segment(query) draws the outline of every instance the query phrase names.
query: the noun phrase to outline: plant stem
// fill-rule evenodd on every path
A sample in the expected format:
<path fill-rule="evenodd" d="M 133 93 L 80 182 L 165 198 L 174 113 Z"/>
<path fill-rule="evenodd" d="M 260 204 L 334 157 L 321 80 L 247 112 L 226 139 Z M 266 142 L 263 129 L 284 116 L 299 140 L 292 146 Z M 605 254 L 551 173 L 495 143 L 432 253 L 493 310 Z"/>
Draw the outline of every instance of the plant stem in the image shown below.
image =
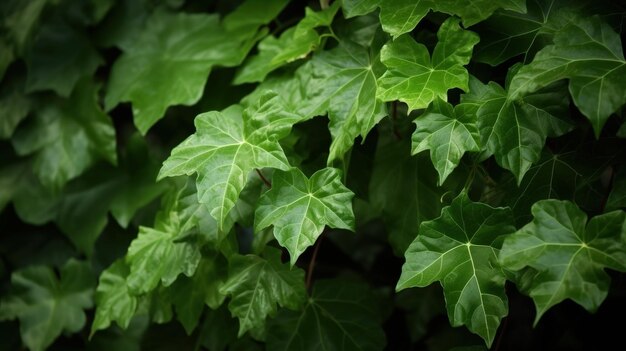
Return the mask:
<path fill-rule="evenodd" d="M 310 291 L 312 281 L 312 277 L 315 266 L 317 256 L 321 243 L 323 236 L 323 232 L 318 239 L 315 245 L 315 247 L 310 261 L 308 267 L 307 272 L 306 283 L 306 287 L 307 291 Z"/>
<path fill-rule="evenodd" d="M 265 177 L 262 173 L 258 168 L 255 168 L 256 171 L 259 176 L 264 183 L 268 188 L 271 188 L 271 182 L 266 178 Z"/>

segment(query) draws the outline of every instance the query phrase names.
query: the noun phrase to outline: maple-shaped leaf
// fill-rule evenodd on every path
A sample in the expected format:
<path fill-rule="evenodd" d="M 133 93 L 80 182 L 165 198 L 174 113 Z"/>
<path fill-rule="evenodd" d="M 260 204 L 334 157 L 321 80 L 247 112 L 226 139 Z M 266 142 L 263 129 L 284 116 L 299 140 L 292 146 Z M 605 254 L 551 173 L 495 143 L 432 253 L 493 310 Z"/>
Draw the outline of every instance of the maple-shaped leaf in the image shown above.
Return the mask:
<path fill-rule="evenodd" d="M 113 164 L 117 163 L 115 131 L 112 121 L 101 109 L 97 102 L 97 95 L 99 87 L 86 78 L 79 81 L 69 99 L 52 98 L 43 102 L 37 110 L 35 118 L 30 124 L 26 123 L 21 125 L 13 135 L 12 143 L 18 155 L 25 155 L 34 154 L 33 168 L 35 173 L 45 186 L 54 190 L 59 190 L 70 180 L 81 174 L 99 159 L 104 159 Z"/>
<path fill-rule="evenodd" d="M 567 23 L 570 16 L 570 11 L 564 11 L 565 7 L 575 6 L 577 2 L 565 0 L 527 0 L 527 12 L 515 11 L 499 11 L 495 13 L 486 20 L 474 28 L 480 33 L 481 41 L 476 47 L 472 59 L 495 66 L 519 55 L 524 55 L 523 63 L 530 61 L 537 52 L 546 45 L 550 44 L 555 33 Z"/>
<path fill-rule="evenodd" d="M 587 222 L 587 215 L 574 204 L 568 201 L 550 200 L 542 200 L 532 206 L 533 221 L 512 235 L 505 239 L 500 255 L 500 263 L 509 270 L 520 270 L 529 267 L 532 278 L 521 287 L 534 300 L 537 312 L 535 320 L 535 325 L 549 308 L 566 299 L 571 299 L 591 312 L 595 312 L 607 295 L 610 283 L 610 276 L 603 270 L 606 268 L 626 272 L 626 213 L 618 210 L 597 216 Z"/>
<path fill-rule="evenodd" d="M 304 271 L 299 268 L 290 268 L 288 264 L 282 263 L 280 258 L 281 254 L 279 250 L 268 247 L 264 250 L 264 258 L 253 255 L 240 256 L 236 254 L 230 257 L 228 279 L 220 288 L 220 292 L 231 297 L 228 307 L 232 314 L 238 318 L 240 323 L 239 336 L 252 329 L 263 327 L 268 316 L 273 316 L 277 310 L 277 305 L 292 309 L 298 309 L 305 300 Z"/>
<path fill-rule="evenodd" d="M 198 203 L 195 189 L 188 185 L 171 193 L 164 199 L 165 207 L 156 217 L 154 228 L 140 226 L 138 236 L 130 244 L 126 258 L 131 271 L 127 279 L 127 283 L 131 291 L 136 294 L 149 292 L 155 289 L 160 281 L 165 288 L 172 284 L 181 273 L 189 277 L 193 275 L 201 259 L 200 247 L 204 238 L 200 237 L 187 237 L 187 235 L 199 229 L 204 232 L 203 224 L 207 219 L 213 221 L 207 214 L 208 210 L 206 205 Z M 212 233 L 203 233 L 209 235 Z"/>
<path fill-rule="evenodd" d="M 387 71 L 378 80 L 379 87 L 377 96 L 384 101 L 400 100 L 409 106 L 409 111 L 425 108 L 437 97 L 447 102 L 447 91 L 454 88 L 459 88 L 467 92 L 469 75 L 464 66 L 468 63 L 471 57 L 473 46 L 480 40 L 475 33 L 460 28 L 460 19 L 451 17 L 442 24 L 437 34 L 438 41 L 431 57 L 426 46 L 417 42 L 408 35 L 402 36 L 382 47 L 380 55 L 382 63 L 387 67 Z"/>
<path fill-rule="evenodd" d="M 162 118 L 168 106 L 179 104 L 192 105 L 201 98 L 209 73 L 214 65 L 233 66 L 240 63 L 256 40 L 256 28 L 235 33 L 227 31 L 221 26 L 217 15 L 177 13 L 173 14 L 157 10 L 147 21 L 145 26 L 134 42 L 133 46 L 126 47 L 124 52 L 113 65 L 105 102 L 108 111 L 121 102 L 128 101 L 132 102 L 135 125 L 141 133 L 145 134 L 152 125 Z"/>
<path fill-rule="evenodd" d="M 431 9 L 460 17 L 463 21 L 464 26 L 470 26 L 487 18 L 496 10 L 501 8 L 519 12 L 526 12 L 525 0 L 470 0 L 461 7 L 457 1 L 451 0 L 343 0 L 343 7 L 346 17 L 360 16 L 371 12 L 380 6 L 380 21 L 384 30 L 389 33 L 395 38 L 405 33 L 411 32 L 428 13 Z"/>
<path fill-rule="evenodd" d="M 138 305 L 138 297 L 131 293 L 126 280 L 130 272 L 129 267 L 123 259 L 121 259 L 115 262 L 101 273 L 95 296 L 96 308 L 94 320 L 91 327 L 91 333 L 92 337 L 96 331 L 108 328 L 113 320 L 122 328 L 126 329 L 135 313 Z"/>
<path fill-rule="evenodd" d="M 301 120 L 300 116 L 286 111 L 279 96 L 270 93 L 262 96 L 258 104 L 243 111 L 240 106 L 232 106 L 222 112 L 213 111 L 199 115 L 195 120 L 196 132 L 172 150 L 171 156 L 165 161 L 159 175 L 159 179 L 172 176 L 198 174 L 197 180 L 198 198 L 200 202 L 206 205 L 210 213 L 218 222 L 220 230 L 224 227 L 229 212 L 235 205 L 240 193 L 244 187 L 249 173 L 256 168 L 270 167 L 285 170 L 290 167 L 278 140 L 287 135 L 292 125 Z"/>
<path fill-rule="evenodd" d="M 515 231 L 512 214 L 509 208 L 494 208 L 485 204 L 472 202 L 466 194 L 462 193 L 452 201 L 451 205 L 443 209 L 440 218 L 421 223 L 418 235 L 406 252 L 406 259 L 396 290 L 412 287 L 425 287 L 438 280 L 443 286 L 449 320 L 453 326 L 466 325 L 470 331 L 481 336 L 490 348 L 501 320 L 508 312 L 508 303 L 504 288 L 506 277 L 498 262 L 498 252 L 504 237 Z"/>
<path fill-rule="evenodd" d="M 626 103 L 626 82 L 623 78 L 626 74 L 626 65 L 620 36 L 607 24 L 598 17 L 589 17 L 575 20 L 563 28 L 553 37 L 554 45 L 550 45 L 538 52 L 531 63 L 521 68 L 511 81 L 509 94 L 512 99 L 517 99 L 559 80 L 569 79 L 569 90 L 575 104 L 592 124 L 596 137 L 599 137 L 602 128 L 610 116 Z"/>
<path fill-rule="evenodd" d="M 303 102 L 299 109 L 300 113 L 308 117 L 312 117 L 328 113 L 330 121 L 329 128 L 333 139 L 330 148 L 328 159 L 329 166 L 333 160 L 342 159 L 344 155 L 352 146 L 356 137 L 360 135 L 365 138 L 368 133 L 386 114 L 384 105 L 376 97 L 378 87 L 376 79 L 375 66 L 379 65 L 376 58 L 371 56 L 367 49 L 351 42 L 344 41 L 336 48 L 328 51 L 324 51 L 317 55 L 308 63 L 299 69 L 297 74 L 300 79 L 300 84 L 305 93 Z"/>
<path fill-rule="evenodd" d="M 566 91 L 559 86 L 528 95 L 522 100 L 512 100 L 507 96 L 507 91 L 495 82 L 490 82 L 486 85 L 472 77 L 470 84 L 470 93 L 462 95 L 462 102 L 469 105 L 465 111 L 469 113 L 475 111 L 482 142 L 488 155 L 494 155 L 499 165 L 511 171 L 519 183 L 532 165 L 540 159 L 542 149 L 548 136 L 555 137 L 567 132 L 573 127 L 567 120 L 569 102 Z"/>
<path fill-rule="evenodd" d="M 385 347 L 385 335 L 381 325 L 381 316 L 377 306 L 376 297 L 371 293 L 372 289 L 364 284 L 347 282 L 340 279 L 317 281 L 310 296 L 302 310 L 298 311 L 283 310 L 269 324 L 267 340 L 267 348 L 273 350 L 381 350 Z"/>
<path fill-rule="evenodd" d="M 259 232 L 270 225 L 274 227 L 274 235 L 280 244 L 289 251 L 291 265 L 293 266 L 302 252 L 308 247 L 314 244 L 326 225 L 332 228 L 354 230 L 354 215 L 352 209 L 352 199 L 354 194 L 342 184 L 340 171 L 333 168 L 326 168 L 318 171 L 308 178 L 297 168 L 293 168 L 286 172 L 276 171 L 272 178 L 272 188 L 261 196 L 255 212 L 255 231 Z"/>
<path fill-rule="evenodd" d="M 416 128 L 412 136 L 412 153 L 415 154 L 430 149 L 430 157 L 439 174 L 439 186 L 443 183 L 447 177 L 456 167 L 466 151 L 480 151 L 480 138 L 475 115 L 461 112 L 457 114 L 457 110 L 465 108 L 462 104 L 455 107 L 437 98 L 424 114 L 420 116 L 414 121 Z"/>
<path fill-rule="evenodd" d="M 285 31 L 277 38 L 271 35 L 262 40 L 258 45 L 259 53 L 249 59 L 235 77 L 234 83 L 237 84 L 263 81 L 268 74 L 278 68 L 286 64 L 305 57 L 312 51 L 316 49 L 320 44 L 322 37 L 315 29 L 319 27 L 329 27 L 340 6 L 341 2 L 337 1 L 327 8 L 321 11 L 316 12 L 307 7 L 305 10 L 305 17 L 295 26 Z"/>
<path fill-rule="evenodd" d="M 191 334 L 196 327 L 206 305 L 213 309 L 217 309 L 221 305 L 226 297 L 218 291 L 225 279 L 227 263 L 225 259 L 219 254 L 214 253 L 214 257 L 203 257 L 192 277 L 180 276 L 170 288 L 172 300 L 178 319 L 183 326 L 187 334 Z"/>
<path fill-rule="evenodd" d="M 94 280 L 89 264 L 71 259 L 62 267 L 59 278 L 51 267 L 45 266 L 32 266 L 13 272 L 11 279 L 12 290 L 10 294 L 0 300 L 0 320 L 18 318 L 20 322 L 20 334 L 25 345 L 32 351 L 43 351 L 63 332 L 68 333 L 76 333 L 82 329 L 86 320 L 84 309 L 92 308 L 92 300 Z"/>

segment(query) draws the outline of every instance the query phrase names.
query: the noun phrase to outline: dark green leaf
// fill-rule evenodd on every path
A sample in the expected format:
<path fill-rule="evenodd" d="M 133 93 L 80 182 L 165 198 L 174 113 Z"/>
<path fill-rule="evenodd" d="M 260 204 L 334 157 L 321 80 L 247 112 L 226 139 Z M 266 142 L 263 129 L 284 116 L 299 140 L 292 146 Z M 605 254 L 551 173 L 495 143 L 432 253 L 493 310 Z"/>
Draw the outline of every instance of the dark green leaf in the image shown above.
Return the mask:
<path fill-rule="evenodd" d="M 587 215 L 571 202 L 554 200 L 542 200 L 532 206 L 533 221 L 512 235 L 505 239 L 499 256 L 503 266 L 512 270 L 533 269 L 535 273 L 522 289 L 533 298 L 537 312 L 535 324 L 549 308 L 562 301 L 569 298 L 592 312 L 596 311 L 607 295 L 611 277 L 603 269 L 608 268 L 626 272 L 626 213 L 622 211 L 615 211 L 594 217 L 587 223 Z"/>
<path fill-rule="evenodd" d="M 13 273 L 11 278 L 12 292 L 9 296 L 1 300 L 0 309 L 0 319 L 11 319 L 18 318 L 20 322 L 20 331 L 23 341 L 31 351 L 45 350 L 62 332 L 75 333 L 82 329 L 86 320 L 86 316 L 83 310 L 92 307 L 92 300 L 94 280 L 88 263 L 70 260 L 62 267 L 60 277 L 48 266 L 32 266 Z"/>
<path fill-rule="evenodd" d="M 302 310 L 297 312 L 284 310 L 269 324 L 267 345 L 268 349 L 276 350 L 382 350 L 385 345 L 385 335 L 380 324 L 381 317 L 377 307 L 377 302 L 367 285 L 347 282 L 338 280 L 317 281 L 313 288 L 313 292 Z"/>
<path fill-rule="evenodd" d="M 128 265 L 122 260 L 118 260 L 113 264 L 101 273 L 95 296 L 96 305 L 97 305 L 95 316 L 91 328 L 91 336 L 97 331 L 108 328 L 113 320 L 125 330 L 128 326 L 137 309 L 138 302 L 138 298 L 131 293 L 126 281 L 130 271 Z"/>
<path fill-rule="evenodd" d="M 464 192 L 442 210 L 442 215 L 434 220 L 421 223 L 418 235 L 406 252 L 406 262 L 403 266 L 402 274 L 397 285 L 397 290 L 413 287 L 425 287 L 438 280 L 444 288 L 449 319 L 453 326 L 466 325 L 470 331 L 481 336 L 489 348 L 495 337 L 500 321 L 508 312 L 508 301 L 504 289 L 505 275 L 497 260 L 500 246 L 504 236 L 515 231 L 512 214 L 508 208 L 493 208 L 485 204 L 472 202 Z"/>
<path fill-rule="evenodd" d="M 265 258 L 252 255 L 234 255 L 230 258 L 228 279 L 220 288 L 220 292 L 231 297 L 228 307 L 232 314 L 238 318 L 240 323 L 239 336 L 252 329 L 263 327 L 268 316 L 272 316 L 276 313 L 278 305 L 292 309 L 297 309 L 305 302 L 304 271 L 299 268 L 290 268 L 288 264 L 282 263 L 280 259 L 280 251 L 267 247 L 265 251 Z"/>

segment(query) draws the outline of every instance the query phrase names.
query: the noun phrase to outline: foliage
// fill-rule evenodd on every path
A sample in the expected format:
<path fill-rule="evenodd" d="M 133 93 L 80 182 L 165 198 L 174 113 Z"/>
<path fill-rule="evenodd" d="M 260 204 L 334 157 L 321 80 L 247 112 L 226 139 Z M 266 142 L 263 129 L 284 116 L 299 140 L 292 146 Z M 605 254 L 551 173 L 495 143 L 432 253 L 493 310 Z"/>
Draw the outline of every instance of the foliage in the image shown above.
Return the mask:
<path fill-rule="evenodd" d="M 4 349 L 168 350 L 173 349 L 367 350 L 396 349 L 596 349 L 619 341 L 619 326 L 612 322 L 626 306 L 626 120 L 626 62 L 622 40 L 626 9 L 619 2 L 547 0 L 348 0 L 320 1 L 254 0 L 197 2 L 182 0 L 10 0 L 0 3 L 0 333 Z"/>

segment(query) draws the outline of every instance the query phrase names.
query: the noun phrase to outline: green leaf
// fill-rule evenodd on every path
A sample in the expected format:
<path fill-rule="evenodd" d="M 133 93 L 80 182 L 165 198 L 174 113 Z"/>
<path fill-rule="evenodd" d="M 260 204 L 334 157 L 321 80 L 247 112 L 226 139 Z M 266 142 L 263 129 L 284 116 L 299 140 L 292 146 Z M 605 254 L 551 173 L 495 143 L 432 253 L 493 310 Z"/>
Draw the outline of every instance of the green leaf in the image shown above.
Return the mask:
<path fill-rule="evenodd" d="M 19 190 L 20 190 L 24 181 L 24 175 L 28 173 L 29 163 L 17 163 L 15 164 L 7 165 L 0 168 L 0 188 L 4 190 L 0 194 L 0 214 L 7 204 L 11 202 L 16 194 L 19 194 Z"/>
<path fill-rule="evenodd" d="M 324 51 L 314 57 L 309 63 L 297 71 L 301 88 L 305 91 L 304 102 L 300 108 L 300 113 L 308 117 L 312 117 L 328 113 L 330 124 L 329 128 L 333 139 L 331 144 L 327 164 L 331 165 L 332 161 L 342 159 L 344 155 L 352 146 L 356 137 L 360 135 L 364 139 L 370 130 L 386 115 L 385 106 L 375 98 L 378 87 L 374 70 L 378 62 L 375 57 L 371 57 L 366 49 L 356 44 L 344 41 L 336 48 L 328 51 Z"/>
<path fill-rule="evenodd" d="M 94 319 L 91 328 L 91 336 L 98 330 L 102 330 L 108 328 L 113 320 L 123 329 L 127 328 L 137 309 L 138 303 L 138 298 L 131 293 L 127 284 L 127 278 L 130 272 L 128 265 L 122 260 L 118 260 L 100 274 L 98 286 L 96 290 L 95 299 L 97 306 Z"/>
<path fill-rule="evenodd" d="M 108 111 L 121 102 L 128 101 L 132 102 L 135 125 L 141 133 L 145 134 L 152 125 L 162 118 L 168 106 L 179 104 L 188 105 L 194 104 L 201 98 L 209 73 L 214 65 L 233 66 L 241 62 L 255 41 L 249 36 L 235 35 L 223 29 L 217 16 L 213 15 L 177 13 L 171 14 L 158 10 L 148 19 L 144 29 L 136 38 L 135 45 L 126 49 L 123 54 L 113 65 L 105 102 Z M 256 28 L 251 34 L 256 36 Z"/>
<path fill-rule="evenodd" d="M 381 350 L 385 347 L 385 335 L 381 326 L 381 316 L 378 310 L 376 299 L 371 292 L 371 288 L 364 284 L 347 282 L 337 279 L 316 282 L 311 295 L 303 309 L 298 312 L 283 310 L 277 316 L 269 325 L 267 344 L 267 349 L 276 350 Z"/>
<path fill-rule="evenodd" d="M 85 33 L 60 20 L 57 20 L 42 26 L 33 46 L 26 55 L 26 63 L 28 71 L 26 85 L 26 92 L 32 92 L 46 90 L 54 90 L 59 96 L 68 97 L 83 76 L 92 76 L 97 68 L 103 61 L 89 38 Z"/>
<path fill-rule="evenodd" d="M 26 47 L 36 29 L 37 29 L 41 14 L 49 0 L 38 0 L 28 1 L 11 0 L 4 1 L 0 8 L 3 18 L 4 25 L 7 29 L 7 34 L 10 39 L 16 46 L 17 55 L 21 55 Z"/>
<path fill-rule="evenodd" d="M 387 143 L 380 143 L 376 151 L 373 171 L 369 187 L 369 200 L 374 208 L 381 212 L 389 232 L 389 241 L 396 255 L 401 257 L 417 234 L 420 223 L 425 220 L 429 220 L 438 216 L 442 207 L 441 198 L 446 189 L 437 187 L 437 174 L 424 154 L 411 157 L 409 142 L 392 141 Z"/>
<path fill-rule="evenodd" d="M 76 261 L 72 259 L 65 264 L 61 270 L 60 277 L 48 266 L 31 266 L 13 273 L 11 277 L 12 291 L 9 296 L 1 300 L 0 309 L 0 319 L 11 319 L 18 318 L 20 322 L 20 332 L 23 342 L 32 351 L 45 350 L 62 332 L 75 333 L 82 329 L 86 320 L 86 316 L 83 310 L 91 308 L 94 280 L 88 263 Z"/>
<path fill-rule="evenodd" d="M 425 108 L 437 97 L 447 102 L 447 90 L 454 88 L 459 88 L 467 92 L 469 75 L 464 65 L 468 64 L 471 57 L 473 46 L 480 40 L 476 34 L 462 29 L 459 24 L 459 19 L 451 17 L 442 24 L 437 35 L 439 40 L 431 57 L 425 45 L 416 42 L 408 35 L 403 36 L 385 45 L 381 51 L 381 61 L 388 69 L 378 80 L 379 87 L 377 96 L 384 101 L 400 100 L 409 106 L 409 111 Z"/>
<path fill-rule="evenodd" d="M 466 325 L 470 331 L 481 336 L 489 348 L 495 337 L 500 321 L 508 312 L 508 303 L 504 288 L 505 274 L 498 263 L 497 257 L 503 236 L 515 231 L 512 214 L 508 208 L 493 208 L 485 204 L 472 202 L 467 194 L 463 193 L 452 201 L 451 205 L 443 209 L 440 218 L 421 223 L 418 235 L 406 252 L 406 260 L 396 289 L 400 290 L 411 287 L 425 287 L 438 280 L 444 289 L 449 320 L 453 326 Z"/>
<path fill-rule="evenodd" d="M 355 231 L 354 216 L 352 209 L 352 199 L 354 194 L 342 184 L 340 171 L 333 168 L 327 168 L 317 171 L 309 179 L 297 168 L 293 168 L 286 172 L 276 171 L 272 178 L 272 188 L 261 196 L 256 209 L 255 218 L 255 231 L 259 232 L 270 225 L 274 227 L 274 235 L 280 244 L 288 250 L 291 258 L 289 263 L 293 266 L 302 252 L 308 247 L 314 244 L 326 225 L 332 228 L 339 228 Z"/>
<path fill-rule="evenodd" d="M 31 107 L 31 99 L 24 93 L 24 84 L 23 79 L 13 79 L 7 78 L 4 82 L 0 91 L 0 139 L 6 139 L 10 138 L 21 121 L 24 120 L 30 111 Z"/>
<path fill-rule="evenodd" d="M 608 198 L 606 202 L 606 209 L 610 210 L 622 208 L 626 208 L 626 172 L 623 168 L 618 172 L 616 173 L 614 182 L 613 182 L 611 191 Z M 0 209 L 2 208 L 0 199 Z"/>
<path fill-rule="evenodd" d="M 278 15 L 288 4 L 290 0 L 246 0 L 234 11 L 227 15 L 223 20 L 224 26 L 227 30 L 232 31 L 242 28 L 246 29 L 251 28 L 255 29 L 259 26 L 267 24 L 274 20 Z"/>
<path fill-rule="evenodd" d="M 343 0 L 343 6 L 344 12 L 347 18 L 364 15 L 380 7 L 380 21 L 384 30 L 389 33 L 395 38 L 405 33 L 411 32 L 428 13 L 431 9 L 460 17 L 463 21 L 463 25 L 467 27 L 477 23 L 491 16 L 495 10 L 501 8 L 519 12 L 526 12 L 525 0 L 471 0 L 462 6 L 455 0 Z"/>
<path fill-rule="evenodd" d="M 25 124 L 15 132 L 12 141 L 13 146 L 19 155 L 35 154 L 33 168 L 38 177 L 45 186 L 55 190 L 61 189 L 65 183 L 81 174 L 99 159 L 104 159 L 113 164 L 117 163 L 115 131 L 111 120 L 100 108 L 97 102 L 98 86 L 88 79 L 84 79 L 79 82 L 68 100 L 56 98 L 48 101 L 38 108 L 34 121 L 30 124 Z"/>
<path fill-rule="evenodd" d="M 615 211 L 597 216 L 587 222 L 587 215 L 574 204 L 568 201 L 542 200 L 532 206 L 533 221 L 512 235 L 505 239 L 500 255 L 500 260 L 503 266 L 512 270 L 524 270 L 532 273 L 532 277 L 522 289 L 534 299 L 537 312 L 535 320 L 535 325 L 549 308 L 568 298 L 579 304 L 591 312 L 595 312 L 607 295 L 610 283 L 610 276 L 603 270 L 606 268 L 626 272 L 626 213 L 622 211 Z"/>
<path fill-rule="evenodd" d="M 193 188 L 188 186 L 169 194 L 164 200 L 165 208 L 158 214 L 153 228 L 140 227 L 138 237 L 131 242 L 126 256 L 126 260 L 130 267 L 130 273 L 127 279 L 128 286 L 132 292 L 136 294 L 149 292 L 155 289 L 161 282 L 164 287 L 171 285 L 181 273 L 189 277 L 193 276 L 201 259 L 200 249 L 203 238 L 188 235 L 193 233 L 197 230 L 208 235 L 205 231 L 206 214 L 208 210 L 206 206 L 197 202 L 197 196 Z"/>
<path fill-rule="evenodd" d="M 569 11 L 563 11 L 564 6 L 572 6 L 572 1 L 554 0 L 527 0 L 528 12 L 499 11 L 494 14 L 483 23 L 479 24 L 475 29 L 480 33 L 481 41 L 477 46 L 472 59 L 495 66 L 503 63 L 509 59 L 524 54 L 523 62 L 525 63 L 531 60 L 535 53 L 546 45 L 550 44 L 554 35 L 563 25 L 567 23 Z"/>
<path fill-rule="evenodd" d="M 463 109 L 464 105 L 453 106 L 437 98 L 424 114 L 415 120 L 416 128 L 412 136 L 412 154 L 416 154 L 429 149 L 431 159 L 439 174 L 439 186 L 443 183 L 447 177 L 457 167 L 465 151 L 480 151 L 480 137 L 476 121 L 476 115 L 456 112 Z"/>
<path fill-rule="evenodd" d="M 298 25 L 283 32 L 279 38 L 270 35 L 261 41 L 258 46 L 259 54 L 252 56 L 238 73 L 233 83 L 238 84 L 263 81 L 268 74 L 276 69 L 296 60 L 306 57 L 309 53 L 317 48 L 320 44 L 322 36 L 314 29 L 318 27 L 329 27 L 339 8 L 341 1 L 337 1 L 325 10 L 315 12 L 311 9 L 307 7 L 305 11 L 305 16 L 298 24 Z"/>
<path fill-rule="evenodd" d="M 228 307 L 234 317 L 239 318 L 240 325 L 238 337 L 241 337 L 245 332 L 255 328 L 260 328 L 264 326 L 266 318 L 275 314 L 277 309 L 277 305 L 291 309 L 297 309 L 304 303 L 306 294 L 304 284 L 304 271 L 299 268 L 291 268 L 286 264 L 281 263 L 280 256 L 280 251 L 269 247 L 264 250 L 264 258 L 252 255 L 234 255 L 230 257 L 228 279 L 220 288 L 220 292 L 231 297 Z"/>
<path fill-rule="evenodd" d="M 183 325 L 188 335 L 190 335 L 196 327 L 204 309 L 204 304 L 213 309 L 217 309 L 221 305 L 226 297 L 218 291 L 223 283 L 226 275 L 226 262 L 220 254 L 214 257 L 208 258 L 203 258 L 200 262 L 193 277 L 180 276 L 171 287 L 172 300 L 178 319 Z"/>
<path fill-rule="evenodd" d="M 612 28 L 597 17 L 578 19 L 566 26 L 554 36 L 554 45 L 550 45 L 539 51 L 531 63 L 521 68 L 517 74 L 513 77 L 509 91 L 510 98 L 517 99 L 559 80 L 569 79 L 569 90 L 574 102 L 579 109 L 590 121 L 593 127 L 596 137 L 599 137 L 602 128 L 610 116 L 626 103 L 626 83 L 623 78 L 626 73 L 626 63 L 619 34 L 615 33 Z"/>
<path fill-rule="evenodd" d="M 499 165 L 511 171 L 519 184 L 526 173 L 534 163 L 539 160 L 546 138 L 562 135 L 571 129 L 571 124 L 565 120 L 568 113 L 569 100 L 566 92 L 558 86 L 527 96 L 522 100 L 515 101 L 508 98 L 506 91 L 495 82 L 490 82 L 486 85 L 473 78 L 470 85 L 471 92 L 462 96 L 462 102 L 473 106 L 469 106 L 466 111 L 475 110 L 482 141 L 488 155 L 494 155 Z"/>
<path fill-rule="evenodd" d="M 221 112 L 214 111 L 198 115 L 195 120 L 196 132 L 172 150 L 171 156 L 165 161 L 159 175 L 159 179 L 173 176 L 198 174 L 197 183 L 199 201 L 207 206 L 210 213 L 218 222 L 219 228 L 223 228 L 229 212 L 234 206 L 240 193 L 244 187 L 249 173 L 256 168 L 270 167 L 285 170 L 289 168 L 288 162 L 280 145 L 277 140 L 287 135 L 292 125 L 300 120 L 300 116 L 285 111 L 280 97 L 273 94 L 267 94 L 262 97 L 256 106 L 250 107 L 242 112 L 240 106 L 233 106 Z"/>

